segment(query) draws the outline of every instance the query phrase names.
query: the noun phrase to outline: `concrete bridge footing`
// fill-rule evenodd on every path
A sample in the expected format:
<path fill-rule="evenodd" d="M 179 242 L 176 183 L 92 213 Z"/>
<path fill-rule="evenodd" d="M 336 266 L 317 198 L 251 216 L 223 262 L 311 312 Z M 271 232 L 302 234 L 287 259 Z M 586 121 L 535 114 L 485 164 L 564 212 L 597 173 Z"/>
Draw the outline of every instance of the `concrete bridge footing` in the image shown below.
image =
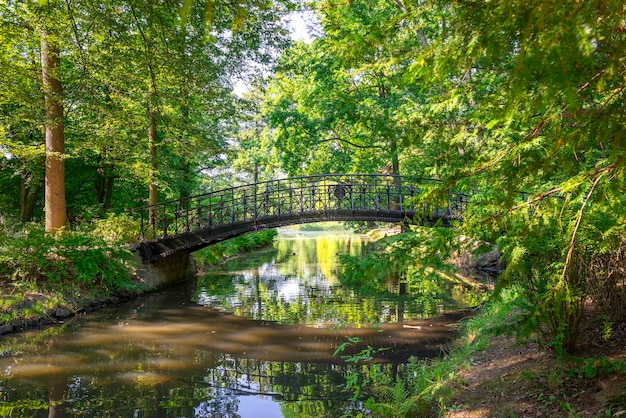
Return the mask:
<path fill-rule="evenodd" d="M 193 277 L 197 272 L 195 260 L 192 254 L 188 251 L 180 251 L 150 263 L 143 263 L 140 255 L 135 251 L 133 251 L 138 267 L 135 273 L 139 280 L 146 286 L 147 290 L 154 290 L 162 288 L 184 281 Z"/>

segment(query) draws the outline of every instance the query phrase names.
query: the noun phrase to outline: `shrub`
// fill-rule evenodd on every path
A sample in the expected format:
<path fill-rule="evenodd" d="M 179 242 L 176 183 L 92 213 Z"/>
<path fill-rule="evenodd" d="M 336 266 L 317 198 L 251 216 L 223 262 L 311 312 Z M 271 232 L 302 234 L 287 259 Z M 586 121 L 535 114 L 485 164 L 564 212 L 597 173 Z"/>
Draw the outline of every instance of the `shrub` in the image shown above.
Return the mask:
<path fill-rule="evenodd" d="M 138 221 L 134 219 L 128 214 L 124 213 L 120 214 L 115 214 L 109 213 L 105 219 L 95 219 L 90 227 L 92 234 L 103 238 L 106 242 L 117 243 L 123 243 L 127 244 L 139 241 L 140 235 L 140 226 Z"/>
<path fill-rule="evenodd" d="M 194 253 L 194 256 L 197 261 L 208 265 L 213 265 L 217 264 L 226 258 L 234 256 L 241 252 L 251 250 L 271 243 L 278 233 L 275 229 L 267 229 L 244 235 L 215 244 L 207 247 Z"/>
<path fill-rule="evenodd" d="M 626 235 L 623 227 L 617 225 L 611 214 L 601 209 L 591 208 L 578 229 L 576 221 L 576 214 L 566 210 L 560 200 L 543 203 L 525 216 L 518 215 L 509 219 L 507 230 L 497 241 L 507 268 L 498 280 L 497 292 L 509 286 L 517 286 L 522 296 L 518 301 L 521 314 L 515 328 L 521 337 L 537 334 L 550 346 L 558 352 L 574 352 L 586 303 L 592 300 L 597 308 L 597 319 L 608 318 L 615 321 L 623 321 L 624 287 L 626 283 L 626 271 L 623 266 L 626 259 Z"/>
<path fill-rule="evenodd" d="M 58 234 L 47 234 L 40 226 L 27 225 L 23 230 L 15 234 L 0 247 L 0 283 L 9 284 L 14 287 L 51 288 L 63 283 L 77 283 L 92 288 L 98 288 L 108 291 L 131 285 L 129 263 L 131 253 L 122 247 L 122 242 L 115 240 L 109 241 L 103 236 L 101 231 L 68 231 Z"/>

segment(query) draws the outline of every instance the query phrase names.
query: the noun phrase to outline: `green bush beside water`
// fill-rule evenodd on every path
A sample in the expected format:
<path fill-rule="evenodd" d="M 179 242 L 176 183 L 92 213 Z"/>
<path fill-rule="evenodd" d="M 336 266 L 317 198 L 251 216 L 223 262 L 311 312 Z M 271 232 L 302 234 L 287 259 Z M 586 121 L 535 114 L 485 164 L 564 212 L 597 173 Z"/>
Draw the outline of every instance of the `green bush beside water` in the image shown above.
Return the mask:
<path fill-rule="evenodd" d="M 132 253 L 127 249 L 129 244 L 137 241 L 138 223 L 127 215 L 110 215 L 104 219 L 93 219 L 73 229 L 57 234 L 47 234 L 39 224 L 24 224 L 17 230 L 0 223 L 0 325 L 15 320 L 29 320 L 44 316 L 49 312 L 59 308 L 73 310 L 80 300 L 86 301 L 95 300 L 130 292 L 141 292 L 142 286 L 133 276 Z M 208 265 L 217 264 L 226 258 L 271 243 L 277 234 L 277 230 L 266 230 L 222 242 L 194 253 L 199 262 Z"/>
<path fill-rule="evenodd" d="M 2 302 L 0 306 L 0 323 L 5 323 L 15 319 L 29 319 L 43 315 L 49 310 L 59 308 L 73 308 L 77 299 L 96 299 L 124 292 L 139 290 L 141 286 L 132 279 L 132 254 L 125 246 L 135 236 L 136 226 L 133 220 L 125 215 L 111 216 L 105 219 L 94 221 L 80 227 L 57 234 L 46 233 L 40 225 L 32 224 L 23 225 L 20 229 L 12 229 L 4 225 L 0 225 L 0 292 Z"/>
<path fill-rule="evenodd" d="M 18 231 L 3 231 L 4 240 L 0 250 L 0 283 L 3 289 L 14 287 L 24 288 L 33 290 L 42 287 L 56 286 L 66 282 L 78 283 L 107 290 L 112 290 L 129 286 L 130 280 L 129 261 L 132 253 L 123 247 L 126 243 L 126 233 L 117 233 L 105 226 L 116 222 L 109 220 L 94 223 L 93 229 L 79 229 L 56 234 L 47 234 L 39 225 L 29 225 Z M 102 232 L 108 230 L 108 235 Z"/>
<path fill-rule="evenodd" d="M 201 264 L 208 266 L 217 265 L 225 259 L 236 255 L 242 252 L 249 251 L 253 249 L 258 248 L 271 243 L 278 234 L 274 228 L 268 230 L 264 230 L 223 241 L 200 250 L 194 253 L 194 257 L 199 265 Z"/>

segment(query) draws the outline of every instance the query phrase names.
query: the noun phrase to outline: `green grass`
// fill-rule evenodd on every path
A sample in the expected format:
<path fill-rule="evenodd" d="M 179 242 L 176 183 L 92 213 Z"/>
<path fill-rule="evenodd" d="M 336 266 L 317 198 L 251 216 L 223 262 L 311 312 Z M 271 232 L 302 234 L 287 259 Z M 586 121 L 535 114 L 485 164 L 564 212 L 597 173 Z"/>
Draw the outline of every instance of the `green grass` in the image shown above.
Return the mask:
<path fill-rule="evenodd" d="M 215 244 L 200 250 L 194 253 L 194 257 L 199 264 L 210 266 L 219 264 L 228 258 L 244 252 L 259 248 L 272 243 L 278 232 L 274 229 L 269 229 L 248 234 Z"/>

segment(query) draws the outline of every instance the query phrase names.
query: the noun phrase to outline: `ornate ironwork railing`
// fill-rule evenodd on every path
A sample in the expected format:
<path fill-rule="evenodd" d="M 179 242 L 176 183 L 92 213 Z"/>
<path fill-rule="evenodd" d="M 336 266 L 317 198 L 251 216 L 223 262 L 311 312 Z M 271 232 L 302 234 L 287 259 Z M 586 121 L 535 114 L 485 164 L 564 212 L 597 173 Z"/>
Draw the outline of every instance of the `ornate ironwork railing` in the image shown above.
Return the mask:
<path fill-rule="evenodd" d="M 315 222 L 321 220 L 378 220 L 382 221 L 415 220 L 422 223 L 433 223 L 440 220 L 446 223 L 452 220 L 460 220 L 467 206 L 468 195 L 461 193 L 448 193 L 447 197 L 427 204 L 417 197 L 438 184 L 439 180 L 387 175 L 357 174 L 328 174 L 275 180 L 228 188 L 191 197 L 129 210 L 139 216 L 141 224 L 141 236 L 144 241 L 157 241 L 199 231 L 216 230 L 244 224 L 250 225 L 249 230 L 299 223 Z"/>
<path fill-rule="evenodd" d="M 454 220 L 461 220 L 467 207 L 469 194 L 450 192 L 443 196 L 438 193 L 430 195 L 426 193 L 441 184 L 439 180 L 387 175 L 355 174 L 328 174 L 275 180 L 224 189 L 187 198 L 129 210 L 140 218 L 142 241 L 136 249 L 144 262 L 153 262 L 183 250 L 191 252 L 216 242 L 257 230 L 295 224 L 323 221 L 348 221 L 353 220 L 418 223 L 424 225 L 433 225 L 439 222 L 445 226 Z"/>

